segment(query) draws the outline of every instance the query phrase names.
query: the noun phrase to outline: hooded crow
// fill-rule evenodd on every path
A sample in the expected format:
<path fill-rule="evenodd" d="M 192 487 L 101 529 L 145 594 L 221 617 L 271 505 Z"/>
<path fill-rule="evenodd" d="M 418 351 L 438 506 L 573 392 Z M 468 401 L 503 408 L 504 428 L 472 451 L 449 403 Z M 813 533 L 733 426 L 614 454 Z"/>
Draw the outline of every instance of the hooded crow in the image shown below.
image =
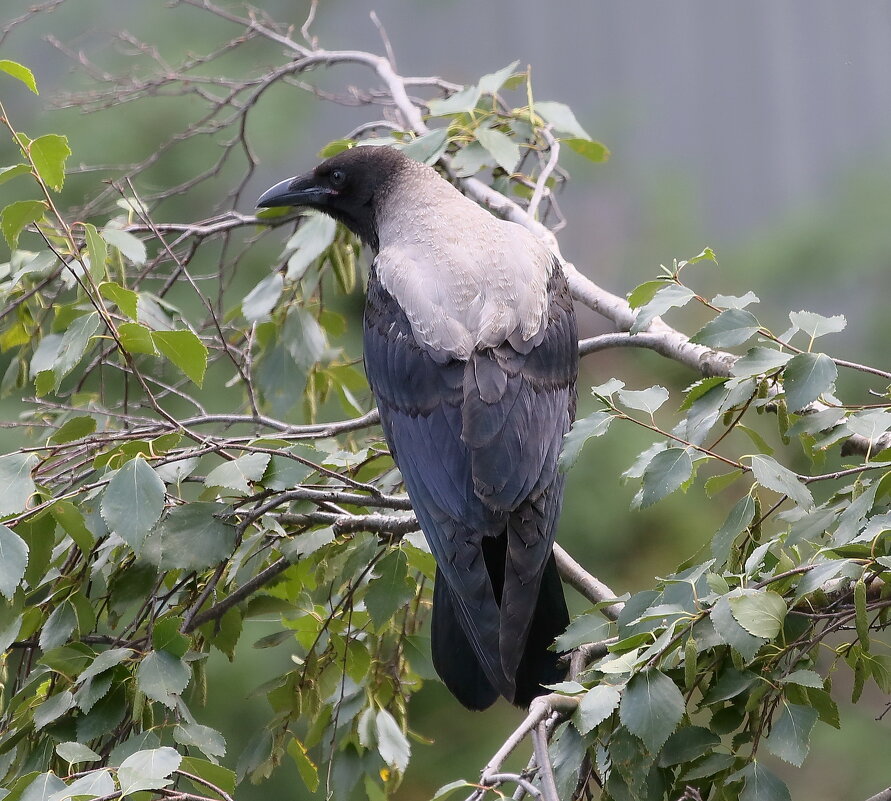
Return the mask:
<path fill-rule="evenodd" d="M 437 565 L 432 616 L 433 665 L 450 691 L 469 709 L 485 709 L 500 695 L 523 707 L 564 675 L 552 641 L 568 625 L 568 614 L 552 550 L 565 482 L 556 465 L 563 438 L 575 416 L 578 358 L 576 321 L 564 274 L 556 256 L 523 227 L 497 218 L 462 194 L 434 170 L 387 146 L 361 146 L 341 152 L 306 174 L 277 183 L 258 199 L 258 207 L 303 206 L 317 209 L 343 223 L 376 253 L 368 282 L 364 322 L 365 369 L 380 412 L 383 431 Z"/>

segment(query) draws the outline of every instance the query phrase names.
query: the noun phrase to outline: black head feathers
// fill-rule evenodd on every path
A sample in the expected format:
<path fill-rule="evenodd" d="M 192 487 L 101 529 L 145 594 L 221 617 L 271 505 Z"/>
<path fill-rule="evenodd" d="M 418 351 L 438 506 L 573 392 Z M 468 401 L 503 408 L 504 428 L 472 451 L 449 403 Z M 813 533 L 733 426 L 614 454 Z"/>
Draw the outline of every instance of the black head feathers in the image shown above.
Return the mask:
<path fill-rule="evenodd" d="M 279 182 L 264 193 L 257 201 L 258 207 L 303 206 L 317 209 L 342 222 L 365 242 L 376 248 L 377 236 L 375 213 L 380 199 L 394 178 L 415 163 L 397 149 L 387 146 L 360 146 L 343 151 L 321 163 L 311 172 Z"/>

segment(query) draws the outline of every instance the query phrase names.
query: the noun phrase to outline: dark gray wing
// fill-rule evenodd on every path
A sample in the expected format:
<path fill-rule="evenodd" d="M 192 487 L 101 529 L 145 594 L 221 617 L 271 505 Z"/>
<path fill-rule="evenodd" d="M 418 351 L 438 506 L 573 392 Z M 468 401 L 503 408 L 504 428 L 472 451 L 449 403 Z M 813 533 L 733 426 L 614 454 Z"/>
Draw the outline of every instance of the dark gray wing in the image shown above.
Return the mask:
<path fill-rule="evenodd" d="M 577 338 L 574 316 L 562 272 L 556 265 L 549 289 L 549 322 L 535 341 L 521 345 L 526 354 L 508 344 L 474 353 L 468 361 L 435 359 L 415 338 L 404 312 L 372 273 L 369 281 L 364 334 L 366 371 L 380 410 L 384 432 L 405 481 L 414 508 L 448 587 L 459 621 L 489 681 L 500 693 L 513 700 L 517 669 L 523 655 L 545 565 L 549 558 L 562 496 L 562 479 L 555 469 L 561 443 L 574 415 Z M 501 538 L 500 558 L 483 542 L 487 538 Z M 565 607 L 558 623 L 565 627 Z"/>
<path fill-rule="evenodd" d="M 556 264 L 549 285 L 548 323 L 526 354 L 509 344 L 473 353 L 465 373 L 462 438 L 470 451 L 475 494 L 491 509 L 508 512 L 503 580 L 500 596 L 500 660 L 507 675 L 514 676 L 523 655 L 522 644 L 526 643 L 539 595 L 542 576 L 550 558 L 562 499 L 564 478 L 557 470 L 557 462 L 563 439 L 575 416 L 578 362 L 577 325 L 563 271 Z M 566 626 L 565 605 L 555 620 L 552 638 Z"/>

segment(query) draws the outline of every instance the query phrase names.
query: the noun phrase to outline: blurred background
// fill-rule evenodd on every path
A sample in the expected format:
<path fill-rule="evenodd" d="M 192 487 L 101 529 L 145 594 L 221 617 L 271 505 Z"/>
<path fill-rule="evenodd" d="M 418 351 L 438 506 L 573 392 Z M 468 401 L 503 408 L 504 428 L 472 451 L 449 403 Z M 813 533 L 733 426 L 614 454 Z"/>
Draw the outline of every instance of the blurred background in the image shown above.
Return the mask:
<path fill-rule="evenodd" d="M 311 31 L 325 48 L 384 50 L 368 10 L 375 9 L 392 43 L 401 75 L 434 75 L 466 84 L 515 60 L 531 66 L 536 100 L 559 100 L 571 106 L 582 125 L 613 152 L 607 164 L 594 165 L 568 152 L 562 157 L 573 178 L 559 199 L 569 225 L 559 236 L 564 256 L 605 288 L 621 295 L 656 274 L 659 266 L 713 247 L 721 265 L 697 267 L 695 286 L 703 295 L 756 293 L 763 303 L 753 310 L 776 333 L 786 330 L 789 309 L 847 315 L 848 328 L 828 344 L 834 356 L 889 367 L 891 272 L 891 3 L 843 4 L 830 0 L 757 0 L 733 4 L 696 0 L 650 3 L 436 0 L 324 0 Z M 91 116 L 66 107 L 65 93 L 94 90 L 98 82 L 49 41 L 53 38 L 118 75 L 145 69 L 144 53 L 133 41 L 152 44 L 172 64 L 189 52 L 206 52 L 235 34 L 237 29 L 193 7 L 154 1 L 69 0 L 12 28 L 0 45 L 0 57 L 21 61 L 33 70 L 43 93 L 30 98 L 9 80 L 2 83 L 3 100 L 19 128 L 33 136 L 54 131 L 68 134 L 74 155 L 68 165 L 123 163 L 143 159 L 192 119 L 190 110 L 165 97 Z M 628 428 L 615 429 L 589 447 L 570 477 L 559 538 L 584 565 L 619 592 L 640 590 L 696 552 L 721 523 L 735 497 L 699 503 L 678 494 L 643 512 L 628 510 L 635 488 L 617 479 L 648 440 Z M 434 745 L 417 744 L 399 798 L 423 798 L 458 776 L 472 779 L 520 716 L 504 705 L 479 716 L 464 711 L 433 681 L 413 702 L 412 726 Z M 885 765 L 874 757 L 891 749 L 891 720 L 875 721 L 887 700 L 877 697 L 842 710 L 844 733 L 817 726 L 813 751 L 801 771 L 776 763 L 797 798 L 818 801 L 864 798 L 889 784 Z M 313 166 L 319 148 L 375 114 L 367 109 L 339 107 L 287 86 L 266 98 L 251 135 L 260 165 L 244 196 L 252 198 L 274 181 Z M 241 700 L 290 656 L 286 645 L 262 651 L 244 647 L 232 665 L 215 653 L 208 682 L 211 694 L 206 722 L 225 732 L 232 763 L 249 735 L 267 719 L 266 699 Z M 636 389 L 658 383 L 680 391 L 694 376 L 652 354 L 620 350 L 589 356 L 583 367 L 580 415 L 590 410 L 586 387 L 616 375 Z M 305 798 L 294 767 L 287 762 L 266 786 L 239 788 L 239 799 Z M 204 187 L 168 211 L 168 219 L 197 220 L 209 216 L 217 199 Z M 226 68 L 239 75 L 274 62 L 279 53 L 254 46 L 231 55 Z M 309 5 L 301 0 L 262 0 L 258 5 L 276 19 L 301 27 Z M 369 75 L 341 68 L 312 75 L 315 85 L 341 90 L 351 81 L 366 87 Z M 191 176 L 188 152 L 154 176 L 161 187 Z M 3 0 L 0 28 L 26 13 L 35 0 Z M 82 172 L 65 191 L 89 195 L 94 173 Z M 588 312 L 583 317 L 584 336 L 609 329 L 605 321 Z M 268 263 L 249 265 L 248 288 L 275 264 L 273 251 Z M 17 414 L 17 400 L 7 398 L 0 407 L 5 418 Z M 3 142 L 4 163 L 14 163 L 13 147 Z M 128 44 L 115 37 L 122 30 L 136 38 Z M 350 307 L 358 315 L 361 296 Z M 575 612 L 585 607 L 572 596 Z"/>

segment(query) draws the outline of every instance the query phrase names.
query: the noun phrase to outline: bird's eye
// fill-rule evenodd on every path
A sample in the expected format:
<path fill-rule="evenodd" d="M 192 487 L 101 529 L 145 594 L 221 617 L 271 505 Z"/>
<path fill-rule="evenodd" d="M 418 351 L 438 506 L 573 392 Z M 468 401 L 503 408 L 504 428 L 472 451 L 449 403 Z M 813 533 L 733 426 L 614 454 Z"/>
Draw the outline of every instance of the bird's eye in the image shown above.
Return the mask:
<path fill-rule="evenodd" d="M 342 186 L 346 179 L 346 175 L 344 171 L 340 169 L 334 169 L 330 174 L 329 178 L 331 185 L 335 187 Z"/>

